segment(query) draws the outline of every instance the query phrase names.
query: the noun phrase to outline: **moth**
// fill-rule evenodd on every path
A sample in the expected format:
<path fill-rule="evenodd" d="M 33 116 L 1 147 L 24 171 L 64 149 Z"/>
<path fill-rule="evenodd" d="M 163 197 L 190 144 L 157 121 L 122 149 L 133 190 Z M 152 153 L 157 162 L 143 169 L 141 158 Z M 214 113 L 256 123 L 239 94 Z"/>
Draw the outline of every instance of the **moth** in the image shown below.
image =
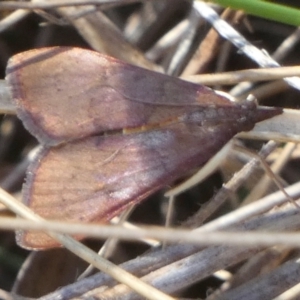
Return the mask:
<path fill-rule="evenodd" d="M 281 109 L 262 107 L 258 107 L 255 102 L 246 100 L 240 103 L 235 103 L 204 86 L 188 82 L 169 76 L 144 69 L 92 51 L 78 48 L 62 47 L 55 47 L 32 50 L 15 55 L 8 61 L 6 78 L 18 116 L 31 134 L 35 136 L 43 146 L 35 161 L 29 166 L 23 188 L 23 202 L 35 212 L 46 219 L 76 222 L 106 222 L 130 205 L 138 203 L 157 190 L 171 183 L 181 174 L 206 162 L 238 132 L 251 130 L 255 123 L 282 113 Z M 33 249 L 43 249 L 59 245 L 45 233 L 17 232 L 17 242 L 23 247 Z"/>

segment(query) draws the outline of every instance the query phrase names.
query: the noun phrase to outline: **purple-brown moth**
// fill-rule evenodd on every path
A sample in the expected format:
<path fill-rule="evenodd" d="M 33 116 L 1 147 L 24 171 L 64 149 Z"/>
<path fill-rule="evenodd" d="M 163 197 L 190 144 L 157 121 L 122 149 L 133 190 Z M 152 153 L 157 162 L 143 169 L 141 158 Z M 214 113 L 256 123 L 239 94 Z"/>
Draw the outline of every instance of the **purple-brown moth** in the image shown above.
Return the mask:
<path fill-rule="evenodd" d="M 8 62 L 6 77 L 17 112 L 24 125 L 44 146 L 27 171 L 26 182 L 23 187 L 23 201 L 35 212 L 46 219 L 63 220 L 77 222 L 106 222 L 130 205 L 139 202 L 155 191 L 172 182 L 180 174 L 203 164 L 208 160 L 238 132 L 251 130 L 256 123 L 281 113 L 282 109 L 259 107 L 252 101 L 232 102 L 204 86 L 187 82 L 176 78 L 144 69 L 92 51 L 77 48 L 55 47 L 28 51 L 14 56 Z M 17 232 L 17 240 L 20 245 L 27 248 L 42 249 L 59 245 L 45 233 Z"/>

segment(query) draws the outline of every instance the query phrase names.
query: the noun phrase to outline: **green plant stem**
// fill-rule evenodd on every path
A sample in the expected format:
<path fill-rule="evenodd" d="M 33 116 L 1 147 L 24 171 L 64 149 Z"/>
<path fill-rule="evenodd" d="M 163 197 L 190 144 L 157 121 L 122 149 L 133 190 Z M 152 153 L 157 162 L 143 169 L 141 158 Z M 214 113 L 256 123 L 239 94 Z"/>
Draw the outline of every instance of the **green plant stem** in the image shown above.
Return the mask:
<path fill-rule="evenodd" d="M 240 9 L 244 11 L 249 14 L 276 21 L 291 25 L 298 26 L 300 25 L 300 11 L 299 9 L 286 6 L 278 4 L 271 3 L 259 0 L 215 0 L 211 1 L 225 7 L 229 7 L 233 9 Z"/>

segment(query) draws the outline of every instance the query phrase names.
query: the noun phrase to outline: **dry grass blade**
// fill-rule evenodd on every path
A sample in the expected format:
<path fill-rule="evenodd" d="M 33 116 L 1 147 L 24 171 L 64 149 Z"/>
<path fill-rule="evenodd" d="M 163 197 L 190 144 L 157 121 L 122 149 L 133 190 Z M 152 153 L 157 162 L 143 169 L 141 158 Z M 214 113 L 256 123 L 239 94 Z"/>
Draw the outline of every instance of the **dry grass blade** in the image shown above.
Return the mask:
<path fill-rule="evenodd" d="M 212 74 L 204 75 L 206 74 L 200 75 L 196 75 L 183 77 L 185 80 L 201 84 L 208 85 L 230 85 L 238 83 L 245 81 L 249 81 L 253 82 L 262 81 L 281 79 L 285 77 L 298 76 L 300 75 L 300 67 L 296 66 L 294 67 L 281 67 L 275 68 L 253 69 L 224 73 Z"/>
<path fill-rule="evenodd" d="M 137 278 L 128 273 L 122 269 L 113 264 L 99 256 L 91 250 L 80 243 L 76 241 L 70 237 L 62 234 L 54 233 L 50 231 L 49 234 L 60 242 L 65 247 L 80 257 L 101 270 L 110 275 L 117 280 L 126 284 L 140 294 L 149 299 L 171 300 L 172 298 L 144 283 Z M 27 207 L 20 203 L 2 190 L 0 190 L 0 201 L 7 207 L 18 215 L 22 217 L 39 223 L 42 219 L 29 210 Z"/>

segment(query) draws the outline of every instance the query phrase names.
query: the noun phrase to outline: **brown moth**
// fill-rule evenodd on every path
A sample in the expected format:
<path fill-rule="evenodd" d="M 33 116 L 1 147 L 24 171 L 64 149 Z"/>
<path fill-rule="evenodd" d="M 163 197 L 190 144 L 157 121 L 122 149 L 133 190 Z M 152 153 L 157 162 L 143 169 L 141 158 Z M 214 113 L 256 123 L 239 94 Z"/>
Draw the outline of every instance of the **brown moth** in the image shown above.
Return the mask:
<path fill-rule="evenodd" d="M 130 205 L 139 202 L 155 191 L 172 182 L 180 174 L 205 163 L 238 132 L 251 130 L 256 123 L 281 113 L 282 109 L 259 107 L 251 100 L 235 104 L 206 87 L 131 65 L 113 58 L 92 51 L 76 48 L 55 47 L 34 50 L 18 54 L 9 60 L 6 77 L 19 118 L 23 121 L 25 127 L 44 145 L 38 156 L 28 169 L 26 181 L 23 187 L 23 200 L 34 212 L 47 219 L 81 222 L 106 222 Z M 58 246 L 57 242 L 44 233 L 17 232 L 17 240 L 20 245 L 27 248 L 40 249 Z"/>

